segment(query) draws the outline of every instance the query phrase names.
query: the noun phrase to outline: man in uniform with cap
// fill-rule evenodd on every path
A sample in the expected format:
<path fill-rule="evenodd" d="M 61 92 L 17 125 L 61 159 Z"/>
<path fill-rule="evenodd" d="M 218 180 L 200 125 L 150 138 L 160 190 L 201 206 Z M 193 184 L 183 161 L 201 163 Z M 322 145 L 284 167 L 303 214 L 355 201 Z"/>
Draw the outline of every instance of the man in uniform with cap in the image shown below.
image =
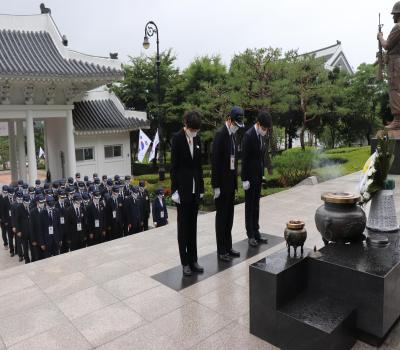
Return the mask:
<path fill-rule="evenodd" d="M 54 197 L 50 195 L 46 197 L 46 209 L 41 211 L 40 216 L 40 223 L 41 229 L 39 237 L 39 243 L 43 253 L 44 258 L 55 256 L 59 254 L 60 242 L 60 218 L 59 213 L 55 205 Z"/>
<path fill-rule="evenodd" d="M 119 195 L 119 186 L 115 184 L 112 188 L 112 195 L 106 199 L 106 207 L 107 227 L 109 231 L 109 235 L 110 239 L 114 239 L 122 237 L 123 229 L 123 199 Z"/>
<path fill-rule="evenodd" d="M 6 225 L 5 226 L 4 210 L 7 193 L 6 189 L 8 189 L 8 186 L 4 185 L 0 194 L 0 223 L 2 234 L 2 236 L 4 247 L 7 251 L 8 249 L 8 241 Z"/>
<path fill-rule="evenodd" d="M 272 167 L 268 152 L 269 148 L 269 137 L 272 127 L 272 119 L 268 112 L 262 111 L 258 114 L 256 124 L 246 131 L 243 138 L 242 145 L 242 163 L 241 176 L 243 188 L 245 191 L 245 223 L 248 240 L 249 245 L 254 247 L 261 243 L 267 243 L 268 241 L 261 237 L 259 230 L 259 204 L 262 184 L 264 177 L 265 165 L 268 169 L 269 174 L 272 174 Z"/>
<path fill-rule="evenodd" d="M 393 19 L 395 24 L 386 41 L 382 33 L 378 33 L 378 39 L 382 46 L 387 51 L 389 91 L 390 108 L 394 118 L 391 124 L 386 127 L 389 129 L 400 129 L 400 1 L 395 3 L 392 11 Z"/>
<path fill-rule="evenodd" d="M 229 116 L 227 116 L 225 124 L 218 130 L 213 140 L 212 157 L 212 176 L 211 183 L 214 190 L 214 196 L 216 208 L 216 214 L 215 225 L 216 231 L 217 251 L 219 260 L 227 262 L 231 261 L 235 257 L 239 257 L 240 253 L 232 248 L 232 236 L 231 232 L 233 224 L 235 192 L 237 189 L 237 166 L 238 162 L 237 151 L 237 143 L 235 138 L 235 134 L 238 129 L 244 127 L 243 122 L 244 112 L 242 108 L 236 106 L 231 109 Z"/>
<path fill-rule="evenodd" d="M 65 220 L 66 220 L 66 227 L 65 225 L 67 235 L 66 236 L 67 242 L 71 251 L 73 251 L 81 248 L 81 242 L 84 241 L 85 236 L 84 229 L 84 218 L 82 208 L 82 197 L 80 193 L 75 193 L 73 197 L 73 201 L 71 205 L 67 208 Z"/>
<path fill-rule="evenodd" d="M 45 199 L 43 195 L 39 194 L 36 198 L 36 206 L 30 212 L 30 225 L 31 223 L 30 232 L 30 238 L 29 236 L 31 247 L 31 253 L 32 261 L 36 261 L 42 258 L 42 253 L 41 249 L 39 245 L 39 237 L 41 233 L 41 228 L 40 215 L 41 211 L 45 210 Z"/>
<path fill-rule="evenodd" d="M 68 208 L 69 204 L 66 200 L 66 192 L 63 190 L 59 190 L 58 193 L 58 199 L 55 205 L 59 212 L 60 216 L 60 242 L 61 240 L 60 253 L 62 254 L 67 252 L 68 250 L 68 245 L 66 241 L 66 224 L 65 220 L 66 214 L 66 209 Z"/>
<path fill-rule="evenodd" d="M 148 230 L 148 222 L 150 215 L 150 197 L 148 191 L 145 186 L 145 181 L 140 179 L 139 183 L 140 199 L 141 199 L 140 203 L 141 207 L 141 214 L 143 222 L 142 228 L 143 232 Z"/>
<path fill-rule="evenodd" d="M 152 211 L 153 221 L 155 227 L 159 227 L 164 226 L 168 224 L 168 213 L 166 204 L 164 196 L 164 191 L 161 187 L 155 191 L 156 196 L 153 201 Z"/>
<path fill-rule="evenodd" d="M 101 195 L 99 191 L 94 191 L 93 196 L 93 200 L 88 204 L 86 212 L 87 218 L 88 242 L 88 246 L 90 246 L 107 241 L 106 232 L 106 214 L 104 205 L 101 199 Z"/>
<path fill-rule="evenodd" d="M 22 263 L 23 259 L 22 238 L 20 234 L 17 234 L 17 221 L 16 212 L 17 208 L 23 201 L 23 194 L 21 190 L 18 190 L 19 187 L 17 187 L 17 190 L 15 195 L 15 199 L 11 205 L 11 218 L 12 232 L 14 236 L 15 240 L 15 250 L 19 257 L 19 261 Z"/>
<path fill-rule="evenodd" d="M 29 210 L 30 202 L 30 197 L 27 193 L 23 197 L 23 203 L 19 204 L 16 210 L 16 236 L 22 240 L 22 244 L 23 256 L 26 264 L 31 262 L 29 254 L 29 242 L 31 234 L 30 232 L 31 228 L 30 209 Z"/>

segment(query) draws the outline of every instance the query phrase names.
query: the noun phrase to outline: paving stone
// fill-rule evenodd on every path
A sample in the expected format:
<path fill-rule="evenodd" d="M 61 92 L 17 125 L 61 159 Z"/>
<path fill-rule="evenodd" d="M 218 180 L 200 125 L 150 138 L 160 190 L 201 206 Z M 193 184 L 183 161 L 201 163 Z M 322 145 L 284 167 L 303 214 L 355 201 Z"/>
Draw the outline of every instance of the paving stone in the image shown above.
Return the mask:
<path fill-rule="evenodd" d="M 125 264 L 117 260 L 115 261 L 107 262 L 103 264 L 82 271 L 86 276 L 97 283 L 104 283 L 110 280 L 115 279 L 121 276 L 134 272 L 132 268 Z"/>
<path fill-rule="evenodd" d="M 34 282 L 25 274 L 21 273 L 14 276 L 7 277 L 0 280 L 0 296 L 4 296 L 4 295 L 18 291 L 25 288 L 34 286 Z"/>

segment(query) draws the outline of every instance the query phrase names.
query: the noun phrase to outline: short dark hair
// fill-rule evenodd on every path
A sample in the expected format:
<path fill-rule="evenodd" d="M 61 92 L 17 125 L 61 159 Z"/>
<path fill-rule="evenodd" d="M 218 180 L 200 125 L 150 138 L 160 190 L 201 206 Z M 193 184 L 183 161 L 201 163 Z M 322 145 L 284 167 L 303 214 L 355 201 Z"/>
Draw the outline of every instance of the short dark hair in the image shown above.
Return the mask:
<path fill-rule="evenodd" d="M 272 126 L 272 118 L 270 114 L 266 111 L 260 111 L 257 117 L 257 121 L 262 127 L 267 128 L 271 128 Z"/>
<path fill-rule="evenodd" d="M 193 110 L 195 111 L 186 111 L 183 118 L 185 124 L 187 128 L 198 130 L 201 126 L 201 116 L 200 112 Z"/>

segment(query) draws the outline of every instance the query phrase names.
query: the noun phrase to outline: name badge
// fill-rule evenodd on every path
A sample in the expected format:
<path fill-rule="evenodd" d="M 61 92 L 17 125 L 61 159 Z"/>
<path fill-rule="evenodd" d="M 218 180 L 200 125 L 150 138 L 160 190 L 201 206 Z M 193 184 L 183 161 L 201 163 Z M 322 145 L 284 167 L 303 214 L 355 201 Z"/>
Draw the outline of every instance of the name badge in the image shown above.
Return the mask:
<path fill-rule="evenodd" d="M 9 216 L 13 215 L 12 214 L 10 209 L 9 212 Z"/>
<path fill-rule="evenodd" d="M 117 214 L 115 210 L 112 212 L 112 213 L 114 220 L 116 218 Z"/>
<path fill-rule="evenodd" d="M 232 155 L 230 157 L 230 170 L 235 170 L 235 157 L 236 156 Z"/>
<path fill-rule="evenodd" d="M 77 223 L 77 231 L 82 231 L 82 224 L 81 223 Z"/>
<path fill-rule="evenodd" d="M 99 221 L 97 218 L 95 221 L 95 227 L 98 228 L 100 227 L 99 222 Z"/>
<path fill-rule="evenodd" d="M 65 224 L 65 220 L 64 217 L 60 217 L 60 222 L 62 225 Z"/>
<path fill-rule="evenodd" d="M 161 211 L 160 214 L 160 218 L 162 218 L 163 220 L 164 216 L 164 211 Z"/>
<path fill-rule="evenodd" d="M 50 226 L 48 227 L 49 235 L 53 235 L 54 233 L 53 226 Z"/>

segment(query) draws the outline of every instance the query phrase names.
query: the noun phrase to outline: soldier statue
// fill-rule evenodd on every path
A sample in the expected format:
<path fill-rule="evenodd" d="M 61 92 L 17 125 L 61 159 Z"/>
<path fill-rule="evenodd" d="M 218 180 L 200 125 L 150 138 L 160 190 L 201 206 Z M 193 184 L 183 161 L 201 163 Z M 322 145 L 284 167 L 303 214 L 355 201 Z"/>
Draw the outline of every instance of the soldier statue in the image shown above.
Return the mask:
<path fill-rule="evenodd" d="M 400 1 L 395 3 L 392 12 L 393 18 L 395 25 L 386 40 L 385 40 L 381 31 L 378 34 L 378 39 L 380 44 L 386 51 L 388 67 L 389 95 L 391 111 L 394 117 L 393 121 L 386 128 L 390 130 L 400 130 Z"/>

